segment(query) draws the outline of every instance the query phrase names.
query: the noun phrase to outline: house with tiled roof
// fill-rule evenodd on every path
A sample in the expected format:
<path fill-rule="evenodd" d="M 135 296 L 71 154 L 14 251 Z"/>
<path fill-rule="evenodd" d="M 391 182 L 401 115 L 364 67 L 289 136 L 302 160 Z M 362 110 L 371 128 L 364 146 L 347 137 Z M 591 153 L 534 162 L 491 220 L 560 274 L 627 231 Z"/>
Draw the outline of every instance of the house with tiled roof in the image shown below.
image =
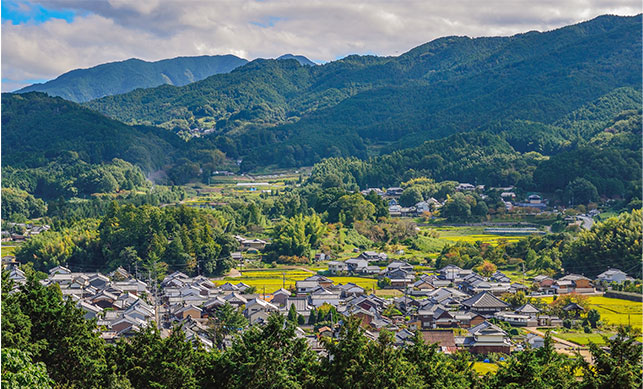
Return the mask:
<path fill-rule="evenodd" d="M 491 294 L 487 292 L 481 292 L 472 297 L 462 301 L 461 304 L 469 310 L 485 315 L 492 315 L 496 312 L 501 311 L 507 309 L 509 305 L 503 301 Z"/>
<path fill-rule="evenodd" d="M 456 347 L 454 334 L 453 330 L 422 330 L 421 334 L 424 340 L 428 344 L 437 344 L 440 349 L 443 353 L 448 354 L 454 353 L 457 349 Z"/>
<path fill-rule="evenodd" d="M 523 314 L 531 316 L 535 316 L 539 314 L 541 311 L 530 303 L 528 303 L 520 307 L 515 310 L 516 313 Z"/>
<path fill-rule="evenodd" d="M 598 275 L 596 279 L 598 281 L 602 281 L 608 283 L 614 282 L 619 284 L 625 281 L 633 281 L 634 279 L 626 274 L 626 273 L 618 269 L 611 268 L 606 271 Z"/>
<path fill-rule="evenodd" d="M 498 353 L 510 354 L 511 346 L 507 333 L 497 326 L 487 321 L 486 321 L 478 325 L 469 329 L 468 334 L 464 339 L 463 346 L 468 349 L 471 353 L 477 354 Z"/>

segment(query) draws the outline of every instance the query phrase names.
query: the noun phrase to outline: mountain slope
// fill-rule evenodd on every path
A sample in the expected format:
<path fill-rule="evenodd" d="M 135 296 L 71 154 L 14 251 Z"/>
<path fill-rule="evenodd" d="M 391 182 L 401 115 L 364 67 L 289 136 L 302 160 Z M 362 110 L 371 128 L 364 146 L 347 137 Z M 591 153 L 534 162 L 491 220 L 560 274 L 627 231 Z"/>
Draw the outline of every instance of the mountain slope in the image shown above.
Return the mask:
<path fill-rule="evenodd" d="M 227 73 L 249 61 L 232 55 L 217 56 L 180 57 L 153 62 L 148 62 L 134 58 L 119 62 L 113 62 L 86 69 L 76 69 L 61 75 L 55 79 L 42 84 L 36 84 L 20 89 L 15 93 L 24 93 L 34 91 L 44 92 L 52 96 L 59 96 L 71 101 L 83 102 L 109 95 L 125 93 L 138 88 L 147 88 L 165 84 L 181 86 L 200 80 L 215 74 Z"/>
<path fill-rule="evenodd" d="M 384 151 L 406 148 L 427 140 L 440 138 L 455 133 L 494 127 L 494 132 L 504 132 L 496 123 L 535 122 L 539 132 L 556 131 L 556 122 L 586 104 L 619 88 L 627 87 L 641 91 L 641 17 L 602 16 L 590 21 L 544 33 L 530 32 L 509 37 L 484 38 L 448 37 L 437 39 L 397 57 L 353 56 L 318 66 L 302 66 L 294 61 L 256 60 L 227 74 L 220 74 L 183 87 L 163 86 L 90 101 L 87 106 L 125 122 L 161 125 L 171 129 L 212 128 L 215 136 L 231 137 L 240 145 L 253 145 L 236 149 L 235 154 L 247 156 L 246 161 L 252 165 L 278 164 L 286 166 L 308 164 L 327 156 L 355 155 L 362 157 L 376 144 L 388 145 Z M 563 138 L 580 135 L 579 131 L 568 131 Z M 546 147 L 541 151 L 556 152 Z"/>
<path fill-rule="evenodd" d="M 110 161 L 115 157 L 137 164 L 143 169 L 149 171 L 159 168 L 169 161 L 170 156 L 186 144 L 174 135 L 160 129 L 147 127 L 132 127 L 58 97 L 50 97 L 42 93 L 31 92 L 23 94 L 2 94 L 2 152 L 3 166 L 28 167 L 43 166 L 62 153 L 71 151 L 78 154 L 81 159 L 88 163 L 98 163 Z"/>

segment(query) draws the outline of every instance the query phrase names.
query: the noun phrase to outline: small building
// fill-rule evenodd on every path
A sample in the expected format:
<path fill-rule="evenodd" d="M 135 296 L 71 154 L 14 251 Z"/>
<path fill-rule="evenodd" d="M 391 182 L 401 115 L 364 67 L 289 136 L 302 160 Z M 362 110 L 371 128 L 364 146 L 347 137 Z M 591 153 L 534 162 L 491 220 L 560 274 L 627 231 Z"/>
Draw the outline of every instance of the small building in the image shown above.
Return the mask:
<path fill-rule="evenodd" d="M 424 340 L 428 344 L 437 344 L 442 352 L 446 354 L 450 354 L 455 352 L 456 350 L 455 338 L 453 330 L 422 330 L 421 334 Z"/>
<path fill-rule="evenodd" d="M 471 191 L 475 190 L 475 186 L 469 183 L 459 183 L 456 187 L 455 189 L 458 191 Z"/>
<path fill-rule="evenodd" d="M 600 282 L 613 283 L 622 283 L 625 281 L 633 281 L 634 279 L 626 274 L 626 273 L 618 269 L 611 268 L 606 271 L 602 273 L 597 276 L 596 280 Z"/>
<path fill-rule="evenodd" d="M 348 271 L 348 267 L 346 263 L 342 261 L 332 261 L 328 262 L 328 269 L 331 274 L 339 274 L 339 273 Z"/>
<path fill-rule="evenodd" d="M 178 310 L 174 312 L 174 314 L 177 318 L 184 319 L 188 318 L 189 317 L 194 319 L 197 318 L 201 318 L 203 311 L 202 309 L 193 305 L 187 305 L 187 306 L 179 308 Z"/>
<path fill-rule="evenodd" d="M 540 336 L 530 333 L 529 333 L 526 338 L 526 342 L 529 346 L 530 347 L 536 349 L 536 348 L 540 348 L 544 346 L 544 340 L 545 339 Z"/>
<path fill-rule="evenodd" d="M 386 196 L 393 197 L 398 197 L 402 194 L 404 189 L 399 187 L 389 187 L 391 188 L 387 188 L 386 195 Z"/>
<path fill-rule="evenodd" d="M 531 194 L 533 195 L 529 195 L 527 199 L 529 204 L 541 204 L 542 202 L 542 197 L 536 194 Z"/>
<path fill-rule="evenodd" d="M 538 315 L 540 312 L 540 310 L 531 304 L 529 303 L 528 303 L 516 309 L 516 313 L 530 316 L 534 317 Z"/>
<path fill-rule="evenodd" d="M 514 326 L 521 326 L 534 327 L 538 325 L 536 318 L 529 315 L 509 312 L 496 312 L 493 316 L 497 319 L 508 323 Z"/>
<path fill-rule="evenodd" d="M 585 309 L 576 303 L 570 303 L 565 306 L 562 309 L 566 314 L 575 317 L 580 317 L 580 313 L 585 311 Z"/>
<path fill-rule="evenodd" d="M 305 295 L 306 295 L 314 290 L 319 287 L 319 283 L 316 281 L 296 281 L 295 285 L 296 287 L 296 292 L 298 296 Z"/>
<path fill-rule="evenodd" d="M 263 250 L 265 247 L 267 243 L 266 241 L 259 239 L 249 239 L 242 236 L 237 235 L 235 238 L 239 243 L 242 249 L 246 250 L 249 249 Z"/>

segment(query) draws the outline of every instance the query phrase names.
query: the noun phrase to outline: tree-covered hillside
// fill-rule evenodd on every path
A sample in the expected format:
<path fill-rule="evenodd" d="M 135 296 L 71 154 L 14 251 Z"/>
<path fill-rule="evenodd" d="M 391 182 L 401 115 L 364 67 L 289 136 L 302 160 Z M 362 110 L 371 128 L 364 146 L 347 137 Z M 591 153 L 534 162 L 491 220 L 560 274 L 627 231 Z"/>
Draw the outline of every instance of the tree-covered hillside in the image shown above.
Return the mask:
<path fill-rule="evenodd" d="M 80 159 L 88 163 L 98 163 L 110 161 L 114 158 L 119 158 L 136 164 L 146 171 L 157 169 L 170 161 L 171 155 L 185 143 L 174 135 L 160 129 L 149 127 L 132 127 L 60 98 L 53 98 L 41 93 L 32 92 L 25 94 L 2 94 L 2 152 L 3 166 L 28 167 L 44 166 L 61 153 L 70 151 L 78 154 Z"/>
<path fill-rule="evenodd" d="M 216 56 L 180 57 L 153 62 L 149 62 L 134 58 L 123 61 L 107 63 L 86 69 L 78 69 L 65 73 L 53 80 L 40 84 L 30 85 L 15 92 L 22 93 L 35 91 L 44 92 L 52 96 L 59 96 L 71 101 L 83 102 L 110 95 L 125 93 L 138 88 L 148 88 L 166 84 L 180 86 L 200 80 L 215 74 L 226 73 L 248 62 L 247 60 L 231 55 Z"/>
<path fill-rule="evenodd" d="M 227 74 L 216 75 L 183 87 L 164 86 L 91 101 L 86 105 L 125 122 L 155 124 L 172 129 L 213 128 L 214 136 L 229 136 L 226 153 L 245 155 L 248 169 L 258 165 L 275 164 L 286 166 L 309 164 L 328 156 L 366 156 L 374 146 L 386 146 L 385 151 L 406 148 L 459 132 L 490 129 L 493 133 L 505 133 L 507 139 L 517 150 L 553 153 L 585 134 L 585 123 L 576 121 L 581 126 L 569 126 L 570 114 L 604 96 L 622 94 L 631 96 L 621 102 L 621 110 L 638 108 L 641 83 L 641 17 L 602 16 L 590 21 L 543 33 L 531 32 L 510 37 L 488 38 L 446 37 L 422 45 L 398 57 L 352 56 L 320 66 L 302 66 L 294 61 L 256 60 Z"/>

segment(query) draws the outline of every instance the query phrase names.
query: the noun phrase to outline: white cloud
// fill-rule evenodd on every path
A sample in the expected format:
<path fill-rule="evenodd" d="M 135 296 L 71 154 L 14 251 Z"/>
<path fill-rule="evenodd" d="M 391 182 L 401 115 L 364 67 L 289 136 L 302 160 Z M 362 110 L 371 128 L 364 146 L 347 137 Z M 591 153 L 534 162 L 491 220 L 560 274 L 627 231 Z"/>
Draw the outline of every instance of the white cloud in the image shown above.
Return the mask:
<path fill-rule="evenodd" d="M 48 9 L 70 9 L 78 11 L 79 15 L 71 24 L 55 18 L 39 25 L 2 23 L 2 78 L 14 80 L 1 86 L 3 90 L 12 90 L 31 79 L 49 79 L 72 69 L 135 57 L 147 60 L 155 60 L 183 55 L 233 54 L 250 59 L 260 57 L 275 57 L 285 53 L 302 54 L 316 61 L 327 61 L 353 53 L 372 53 L 380 55 L 398 55 L 420 44 L 445 35 L 487 36 L 494 35 L 509 35 L 530 30 L 546 30 L 581 21 L 606 13 L 634 15 L 642 11 L 639 0 L 579 0 L 501 1 L 454 0 L 447 2 L 407 1 L 279 0 L 269 1 L 230 0 L 203 1 L 155 0 L 120 0 L 98 1 L 76 0 L 33 0 Z"/>

